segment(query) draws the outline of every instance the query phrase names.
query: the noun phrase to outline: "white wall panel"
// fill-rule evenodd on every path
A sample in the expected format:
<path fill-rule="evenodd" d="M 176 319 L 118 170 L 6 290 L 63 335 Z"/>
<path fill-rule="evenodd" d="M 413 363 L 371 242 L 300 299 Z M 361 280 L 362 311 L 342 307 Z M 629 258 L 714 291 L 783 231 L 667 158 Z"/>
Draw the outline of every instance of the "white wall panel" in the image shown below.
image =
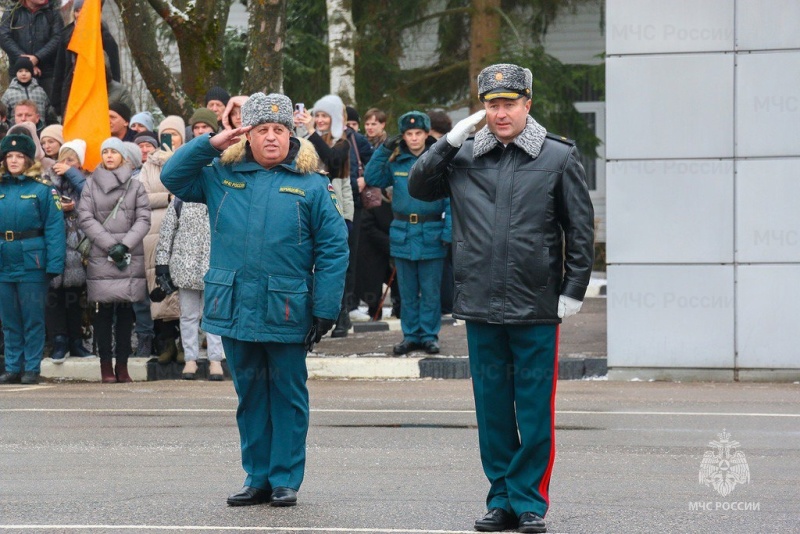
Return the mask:
<path fill-rule="evenodd" d="M 734 169 L 733 160 L 648 160 L 644 161 L 615 161 L 607 164 L 607 232 L 611 238 L 607 243 L 607 258 L 610 263 L 728 263 L 733 261 L 733 213 Z"/>
<path fill-rule="evenodd" d="M 738 368 L 795 369 L 800 368 L 800 329 L 797 324 L 800 312 L 800 265 L 746 265 L 737 267 L 737 304 L 736 308 Z"/>
<path fill-rule="evenodd" d="M 724 158 L 733 156 L 733 73 L 734 63 L 732 54 L 683 55 L 632 57 L 609 57 L 606 66 L 607 138 L 607 159 L 691 158 Z"/>
<path fill-rule="evenodd" d="M 740 157 L 783 156 L 800 156 L 800 73 L 800 51 L 785 52 L 737 54 L 736 95 L 736 155 Z"/>
<path fill-rule="evenodd" d="M 700 52 L 733 50 L 734 42 L 734 0 L 668 0 L 607 0 L 607 18 L 606 29 L 608 54 L 630 54 L 679 52 Z"/>
<path fill-rule="evenodd" d="M 792 0 L 737 0 L 736 5 L 736 40 L 737 50 L 760 50 L 767 49 L 800 48 L 800 2 Z"/>
<path fill-rule="evenodd" d="M 609 265 L 608 270 L 608 367 L 732 368 L 734 361 L 734 301 L 733 266 L 641 266 Z"/>
<path fill-rule="evenodd" d="M 741 160 L 737 162 L 736 189 L 736 261 L 747 263 L 756 262 L 800 262 L 800 168 L 800 157 L 787 159 L 773 159 Z"/>

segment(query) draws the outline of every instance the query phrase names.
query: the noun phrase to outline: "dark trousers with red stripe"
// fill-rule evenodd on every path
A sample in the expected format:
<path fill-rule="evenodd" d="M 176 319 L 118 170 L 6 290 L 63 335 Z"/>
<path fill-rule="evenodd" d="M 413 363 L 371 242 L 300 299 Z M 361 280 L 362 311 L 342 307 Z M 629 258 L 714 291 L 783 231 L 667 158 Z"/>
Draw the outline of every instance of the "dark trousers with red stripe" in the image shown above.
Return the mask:
<path fill-rule="evenodd" d="M 557 376 L 558 325 L 501 325 L 467 321 L 467 334 L 482 465 L 491 485 L 487 498 L 487 509 L 502 508 L 518 516 L 524 512 L 533 512 L 543 517 L 549 506 L 549 482 L 555 454 L 555 399 Z"/>

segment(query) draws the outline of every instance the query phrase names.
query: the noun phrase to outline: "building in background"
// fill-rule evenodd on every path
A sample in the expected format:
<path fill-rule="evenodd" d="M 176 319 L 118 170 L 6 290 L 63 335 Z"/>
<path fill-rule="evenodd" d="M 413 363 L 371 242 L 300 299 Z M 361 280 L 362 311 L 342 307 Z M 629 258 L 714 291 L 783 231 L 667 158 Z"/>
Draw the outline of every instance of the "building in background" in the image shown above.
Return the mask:
<path fill-rule="evenodd" d="M 606 158 L 608 233 L 608 361 L 610 378 L 750 380 L 798 380 L 800 376 L 800 333 L 796 319 L 800 313 L 800 141 L 800 4 L 794 0 L 706 0 L 699 2 L 688 0 L 608 0 L 606 22 Z"/>

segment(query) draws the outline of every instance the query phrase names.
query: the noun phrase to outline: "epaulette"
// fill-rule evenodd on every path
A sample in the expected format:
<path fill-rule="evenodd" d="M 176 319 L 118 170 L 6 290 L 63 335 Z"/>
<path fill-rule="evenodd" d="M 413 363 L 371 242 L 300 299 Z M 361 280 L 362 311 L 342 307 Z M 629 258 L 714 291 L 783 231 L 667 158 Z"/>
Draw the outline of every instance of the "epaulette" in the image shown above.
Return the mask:
<path fill-rule="evenodd" d="M 546 135 L 547 138 L 567 144 L 571 146 L 575 146 L 575 141 L 559 135 L 553 134 L 549 132 Z"/>
<path fill-rule="evenodd" d="M 50 180 L 43 176 L 40 175 L 30 176 L 31 179 L 44 185 L 49 187 L 53 187 L 53 183 Z"/>

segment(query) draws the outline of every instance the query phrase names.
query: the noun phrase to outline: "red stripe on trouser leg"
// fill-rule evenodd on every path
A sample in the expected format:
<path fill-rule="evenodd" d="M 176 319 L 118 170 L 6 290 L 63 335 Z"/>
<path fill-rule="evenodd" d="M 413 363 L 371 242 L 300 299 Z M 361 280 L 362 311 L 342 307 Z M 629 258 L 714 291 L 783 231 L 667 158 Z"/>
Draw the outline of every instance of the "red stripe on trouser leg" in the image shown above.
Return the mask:
<path fill-rule="evenodd" d="M 550 455 L 547 467 L 538 489 L 545 501 L 549 505 L 549 486 L 556 453 L 555 430 L 555 414 L 556 388 L 558 377 L 558 363 L 560 330 L 560 325 L 556 325 L 555 348 L 552 392 L 550 401 L 551 419 L 551 448 Z"/>

